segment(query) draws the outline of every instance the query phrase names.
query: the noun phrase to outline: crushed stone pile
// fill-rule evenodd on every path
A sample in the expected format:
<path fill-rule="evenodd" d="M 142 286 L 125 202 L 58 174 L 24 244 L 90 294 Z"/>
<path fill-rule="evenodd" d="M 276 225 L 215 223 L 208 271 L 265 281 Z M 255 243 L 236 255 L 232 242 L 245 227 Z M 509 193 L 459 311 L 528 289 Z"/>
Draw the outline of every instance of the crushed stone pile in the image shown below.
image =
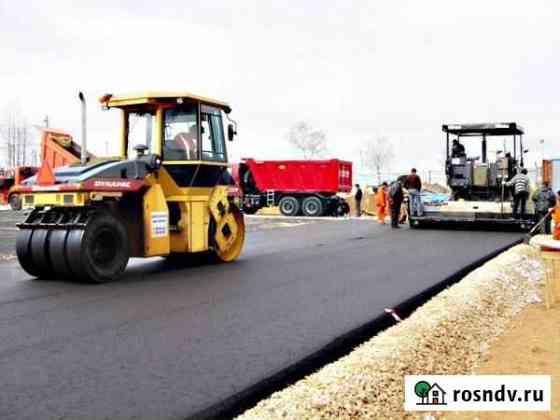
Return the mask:
<path fill-rule="evenodd" d="M 460 282 L 442 292 L 421 307 L 407 319 L 381 333 L 358 347 L 348 355 L 265 400 L 237 418 L 245 420 L 260 419 L 386 419 L 423 418 L 427 414 L 408 413 L 403 410 L 404 398 L 404 376 L 418 374 L 469 374 L 488 350 L 491 342 L 505 330 L 512 319 L 527 305 L 539 300 L 538 296 L 540 284 L 543 280 L 544 268 L 537 249 L 527 245 L 518 245 L 487 263 L 467 276 Z"/>

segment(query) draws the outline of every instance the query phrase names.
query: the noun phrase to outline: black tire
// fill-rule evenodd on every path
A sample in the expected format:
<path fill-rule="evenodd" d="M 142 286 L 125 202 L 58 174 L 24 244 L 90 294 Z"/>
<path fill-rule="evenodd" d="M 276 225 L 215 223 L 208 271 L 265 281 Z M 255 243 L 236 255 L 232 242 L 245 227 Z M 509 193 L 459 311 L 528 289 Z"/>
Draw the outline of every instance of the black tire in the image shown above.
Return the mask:
<path fill-rule="evenodd" d="M 11 209 L 15 211 L 17 211 L 21 210 L 22 206 L 21 198 L 16 194 L 12 194 L 9 198 L 8 201 Z"/>
<path fill-rule="evenodd" d="M 350 207 L 346 201 L 341 199 L 336 205 L 334 212 L 334 216 L 341 217 L 347 215 L 350 211 Z"/>
<path fill-rule="evenodd" d="M 56 230 L 51 232 L 49 243 L 49 253 L 53 271 L 56 276 L 66 279 L 71 279 L 74 277 L 67 259 L 66 247 L 69 231 L 65 230 Z"/>
<path fill-rule="evenodd" d="M 75 277 L 79 281 L 95 283 L 103 283 L 117 280 L 125 270 L 129 259 L 129 245 L 128 236 L 123 223 L 107 212 L 99 212 L 92 215 L 88 221 L 84 230 L 72 230 L 68 235 L 66 245 L 66 258 Z"/>
<path fill-rule="evenodd" d="M 299 213 L 300 209 L 300 204 L 299 200 L 295 197 L 291 196 L 285 196 L 280 199 L 279 204 L 279 209 L 281 213 L 285 216 L 295 216 Z"/>
<path fill-rule="evenodd" d="M 302 210 L 304 215 L 308 217 L 318 217 L 323 215 L 324 211 L 324 206 L 322 201 L 319 197 L 313 196 L 309 196 L 304 199 L 302 203 Z"/>
<path fill-rule="evenodd" d="M 50 259 L 49 248 L 50 235 L 52 231 L 47 229 L 36 229 L 31 238 L 30 250 L 32 260 L 39 272 L 37 277 L 43 279 L 49 279 L 54 278 L 54 273 Z"/>
<path fill-rule="evenodd" d="M 31 243 L 34 232 L 31 228 L 18 231 L 16 239 L 16 253 L 20 266 L 30 275 L 34 277 L 39 277 L 40 273 L 39 269 L 33 261 L 31 253 Z"/>

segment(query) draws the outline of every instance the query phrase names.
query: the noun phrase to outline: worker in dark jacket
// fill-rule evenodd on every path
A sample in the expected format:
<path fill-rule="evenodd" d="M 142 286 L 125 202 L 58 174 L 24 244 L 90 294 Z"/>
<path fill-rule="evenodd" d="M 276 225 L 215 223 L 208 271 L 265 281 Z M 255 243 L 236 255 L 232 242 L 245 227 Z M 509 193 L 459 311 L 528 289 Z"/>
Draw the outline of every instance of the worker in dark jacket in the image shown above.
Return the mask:
<path fill-rule="evenodd" d="M 464 145 L 460 143 L 459 139 L 455 139 L 452 143 L 452 158 L 465 157 L 466 157 L 466 154 Z"/>
<path fill-rule="evenodd" d="M 532 199 L 535 205 L 535 223 L 539 222 L 546 217 L 546 221 L 544 223 L 544 228 L 543 230 L 545 234 L 551 234 L 551 219 L 552 221 L 551 210 L 556 206 L 556 197 L 553 191 L 550 187 L 548 182 L 544 181 L 542 187 L 534 192 Z"/>
<path fill-rule="evenodd" d="M 359 183 L 354 186 L 356 187 L 356 191 L 354 196 L 355 200 L 356 208 L 356 216 L 360 218 L 362 211 L 361 203 L 362 201 L 363 193 L 361 189 Z"/>
<path fill-rule="evenodd" d="M 399 228 L 399 219 L 401 207 L 404 199 L 404 194 L 401 182 L 398 180 L 392 183 L 389 189 L 389 203 L 391 215 L 391 227 L 394 229 Z"/>
<path fill-rule="evenodd" d="M 407 177 L 403 186 L 407 189 L 410 196 L 410 208 L 412 216 L 422 216 L 423 212 L 423 207 L 421 199 L 421 195 L 422 183 L 420 178 L 417 174 L 417 170 L 414 168 L 412 168 L 411 173 Z"/>

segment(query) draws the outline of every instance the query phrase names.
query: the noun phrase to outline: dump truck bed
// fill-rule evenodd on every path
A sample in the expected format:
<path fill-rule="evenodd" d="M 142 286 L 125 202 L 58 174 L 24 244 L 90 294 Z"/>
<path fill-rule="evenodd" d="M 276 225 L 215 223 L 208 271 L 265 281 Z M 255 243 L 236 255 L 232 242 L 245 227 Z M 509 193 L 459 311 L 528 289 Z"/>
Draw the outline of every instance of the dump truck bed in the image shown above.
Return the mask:
<path fill-rule="evenodd" d="M 352 162 L 335 159 L 327 160 L 283 160 L 265 161 L 250 159 L 243 159 L 242 163 L 246 164 L 250 169 L 257 187 L 261 192 L 270 190 L 297 193 L 326 193 L 349 192 L 352 188 Z"/>

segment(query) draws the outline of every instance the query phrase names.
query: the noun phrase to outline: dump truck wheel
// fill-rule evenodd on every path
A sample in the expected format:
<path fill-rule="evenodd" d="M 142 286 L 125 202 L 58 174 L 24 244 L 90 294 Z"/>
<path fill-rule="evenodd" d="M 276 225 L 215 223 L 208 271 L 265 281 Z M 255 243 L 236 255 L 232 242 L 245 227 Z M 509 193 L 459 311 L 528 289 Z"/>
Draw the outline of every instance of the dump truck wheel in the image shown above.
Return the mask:
<path fill-rule="evenodd" d="M 11 209 L 15 211 L 17 211 L 21 210 L 22 206 L 22 203 L 20 198 L 17 194 L 13 194 L 9 197 L 8 201 Z"/>
<path fill-rule="evenodd" d="M 219 262 L 229 262 L 233 261 L 239 257 L 243 248 L 245 237 L 245 225 L 243 216 L 239 209 L 235 206 L 230 204 L 230 213 L 232 213 L 234 217 L 235 222 L 237 226 L 236 232 L 236 237 L 228 248 L 224 250 L 216 250 L 216 256 Z"/>
<path fill-rule="evenodd" d="M 33 261 L 31 253 L 31 241 L 35 230 L 29 229 L 25 229 L 18 232 L 16 239 L 16 254 L 21 267 L 29 274 L 34 277 L 39 277 L 40 272 L 37 266 Z"/>
<path fill-rule="evenodd" d="M 117 280 L 124 271 L 129 259 L 129 245 L 127 233 L 124 224 L 108 213 L 100 212 L 92 215 L 88 221 L 84 230 L 71 230 L 68 236 L 66 247 L 67 260 L 75 277 L 81 281 L 96 283 L 102 283 Z"/>
<path fill-rule="evenodd" d="M 334 215 L 338 217 L 344 216 L 350 212 L 350 207 L 347 202 L 341 199 L 336 205 L 336 207 L 334 211 Z"/>
<path fill-rule="evenodd" d="M 280 199 L 279 204 L 279 209 L 281 213 L 285 216 L 295 216 L 299 213 L 300 209 L 300 204 L 297 198 L 290 196 L 285 196 Z"/>
<path fill-rule="evenodd" d="M 52 268 L 56 276 L 69 279 L 74 277 L 67 259 L 66 247 L 67 243 L 67 239 L 69 235 L 69 231 L 65 230 L 56 230 L 51 233 L 49 244 L 49 252 Z"/>
<path fill-rule="evenodd" d="M 31 243 L 30 247 L 32 260 L 39 272 L 37 277 L 42 279 L 55 277 L 51 264 L 49 250 L 49 243 L 51 230 L 45 229 L 36 229 L 31 238 Z"/>
<path fill-rule="evenodd" d="M 309 196 L 304 199 L 302 205 L 302 210 L 304 215 L 310 217 L 315 217 L 322 216 L 324 211 L 324 207 L 321 199 L 315 196 Z"/>

